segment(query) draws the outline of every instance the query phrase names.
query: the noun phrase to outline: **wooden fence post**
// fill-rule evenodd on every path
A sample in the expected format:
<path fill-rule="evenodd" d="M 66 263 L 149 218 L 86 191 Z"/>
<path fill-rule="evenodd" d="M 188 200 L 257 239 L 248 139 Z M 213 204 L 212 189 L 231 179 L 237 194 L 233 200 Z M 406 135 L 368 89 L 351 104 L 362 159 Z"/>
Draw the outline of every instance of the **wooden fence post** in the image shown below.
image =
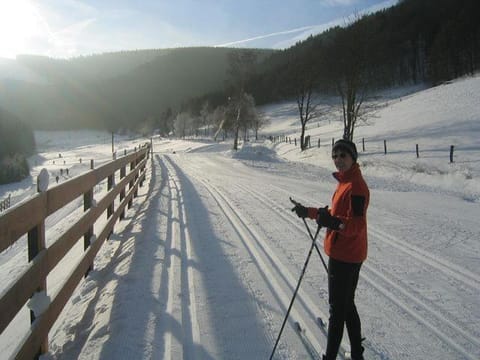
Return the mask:
<path fill-rule="evenodd" d="M 120 180 L 124 178 L 126 175 L 126 168 L 124 165 L 120 170 Z M 120 202 L 122 202 L 125 197 L 126 191 L 125 193 L 125 188 L 123 188 L 120 193 Z M 120 215 L 120 220 L 124 220 L 125 216 L 125 211 L 124 209 Z"/>
<path fill-rule="evenodd" d="M 454 145 L 451 145 L 450 148 L 450 163 L 451 163 L 455 162 L 453 161 L 454 151 Z"/>
<path fill-rule="evenodd" d="M 85 193 L 84 194 L 84 212 L 88 211 L 93 205 L 93 199 L 94 189 L 92 188 Z M 94 233 L 94 229 L 93 224 L 87 231 L 84 235 L 84 251 L 86 251 L 90 245 L 91 243 L 91 239 Z M 87 277 L 90 271 L 93 270 L 93 263 L 91 263 L 84 276 Z M 95 160 L 91 159 L 90 164 L 90 169 L 93 170 L 94 168 L 94 161 Z"/>
<path fill-rule="evenodd" d="M 416 144 L 416 157 L 419 158 L 419 146 L 420 145 Z"/>
<path fill-rule="evenodd" d="M 84 212 L 88 211 L 92 206 L 93 204 L 93 188 L 84 193 Z M 91 239 L 93 235 L 94 231 L 94 227 L 92 226 L 91 226 L 84 235 L 84 251 L 86 251 L 90 245 L 91 243 Z M 89 273 L 93 268 L 93 263 L 92 263 L 85 274 L 85 277 L 87 277 Z"/>
<path fill-rule="evenodd" d="M 134 170 L 135 166 L 135 161 L 131 161 L 133 162 L 130 162 L 130 172 Z M 132 206 L 133 202 L 133 198 L 131 197 L 128 203 L 127 207 L 129 210 Z M 129 190 L 133 188 L 135 180 L 133 178 L 129 183 Z"/>
<path fill-rule="evenodd" d="M 364 153 L 365 151 L 365 140 L 366 139 L 362 138 L 362 149 Z"/>
<path fill-rule="evenodd" d="M 114 180 L 115 172 L 107 177 L 107 191 L 109 192 L 114 186 Z M 114 199 L 113 199 L 111 204 L 107 207 L 107 220 L 111 218 L 114 212 Z M 112 234 L 113 234 L 113 225 L 111 230 L 108 236 L 109 239 Z"/>
<path fill-rule="evenodd" d="M 385 139 L 384 141 L 384 153 L 386 156 L 387 152 L 387 143 Z"/>
<path fill-rule="evenodd" d="M 115 173 L 112 174 L 107 177 L 107 191 L 110 191 L 114 186 L 114 179 Z M 107 211 L 107 219 L 108 219 L 113 215 L 114 211 L 114 204 L 113 202 L 108 206 Z"/>
<path fill-rule="evenodd" d="M 137 151 L 134 152 L 136 152 L 136 156 L 134 162 L 134 169 L 135 169 L 140 161 Z M 138 188 L 136 188 L 134 192 L 133 197 L 136 198 L 138 197 Z M 134 178 L 136 182 L 140 175 L 140 174 L 141 173 L 137 172 Z"/>
<path fill-rule="evenodd" d="M 29 231 L 27 236 L 28 242 L 28 261 L 32 262 L 39 253 L 46 248 L 45 237 L 45 221 L 44 219 Z M 42 179 L 42 171 L 37 178 L 37 193 L 46 193 L 48 186 L 48 177 Z M 39 355 L 48 352 L 48 333 L 45 338 L 42 342 L 38 353 Z M 42 278 L 40 286 L 35 290 L 38 292 L 46 291 L 46 278 Z M 30 319 L 32 324 L 34 322 L 36 317 L 33 310 L 30 310 Z"/>

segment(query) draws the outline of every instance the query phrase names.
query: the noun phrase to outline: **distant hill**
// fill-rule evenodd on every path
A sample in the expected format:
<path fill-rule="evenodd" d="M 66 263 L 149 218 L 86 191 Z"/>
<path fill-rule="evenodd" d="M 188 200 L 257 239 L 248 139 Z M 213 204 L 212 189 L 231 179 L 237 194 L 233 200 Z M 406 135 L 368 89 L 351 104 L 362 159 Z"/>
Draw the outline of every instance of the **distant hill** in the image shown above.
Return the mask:
<path fill-rule="evenodd" d="M 23 119 L 36 129 L 109 128 L 132 127 L 149 117 L 159 116 L 169 107 L 178 107 L 190 98 L 222 90 L 227 78 L 226 72 L 229 53 L 240 49 L 202 47 L 170 49 L 129 51 L 62 60 L 38 56 L 22 56 L 18 58 L 18 63 L 29 69 L 40 78 L 45 79 L 44 83 L 31 82 L 24 79 L 1 79 L 0 104 Z M 256 50 L 261 60 L 275 51 L 272 50 Z"/>
<path fill-rule="evenodd" d="M 296 97 L 300 76 L 312 83 L 316 92 L 336 93 L 341 82 L 358 83 L 350 78 L 361 79 L 366 91 L 419 83 L 433 85 L 478 72 L 480 68 L 480 23 L 477 18 L 480 11 L 480 0 L 400 0 L 396 5 L 378 12 L 357 18 L 348 25 L 335 27 L 284 50 L 268 50 L 254 49 L 259 60 L 256 75 L 246 83 L 246 91 L 252 95 L 258 105 Z M 0 61 L 0 104 L 36 129 L 59 129 L 96 128 L 112 130 L 123 128 L 137 128 L 150 121 L 156 124 L 169 121 L 180 110 L 198 111 L 205 99 L 212 100 L 209 104 L 224 102 L 229 53 L 245 49 L 196 47 L 186 48 L 128 51 L 61 60 L 38 56 L 20 56 L 17 61 L 18 76 L 2 75 L 8 73 Z M 33 77 L 42 80 L 33 82 Z"/>
<path fill-rule="evenodd" d="M 82 81 L 88 81 L 113 78 L 124 74 L 134 70 L 140 66 L 150 62 L 157 58 L 174 51 L 174 49 L 154 49 L 150 50 L 126 51 L 108 53 L 86 56 L 82 56 L 70 59 L 55 59 L 43 56 L 33 55 L 21 55 L 17 57 L 17 62 L 21 65 L 45 77 L 52 82 L 60 80 L 60 77 L 78 79 Z"/>
<path fill-rule="evenodd" d="M 0 58 L 0 83 L 6 80 L 17 80 L 29 82 L 38 83 L 44 82 L 44 80 L 33 71 L 18 61 L 12 59 Z"/>

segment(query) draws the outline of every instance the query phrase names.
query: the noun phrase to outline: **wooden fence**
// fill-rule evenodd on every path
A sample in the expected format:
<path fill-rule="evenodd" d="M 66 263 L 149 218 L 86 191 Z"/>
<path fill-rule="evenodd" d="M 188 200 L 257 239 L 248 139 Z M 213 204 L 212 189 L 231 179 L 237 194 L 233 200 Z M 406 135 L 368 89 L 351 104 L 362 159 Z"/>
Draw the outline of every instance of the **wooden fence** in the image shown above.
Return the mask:
<path fill-rule="evenodd" d="M 285 143 L 292 144 L 297 147 L 297 138 L 293 138 L 288 136 L 281 135 L 279 136 L 270 136 L 270 140 L 274 143 Z M 332 138 L 321 142 L 320 138 L 318 138 L 316 147 L 320 148 L 325 143 L 329 146 L 333 146 L 336 139 Z M 449 157 L 450 163 L 454 163 L 454 156 L 455 146 L 451 145 L 446 147 L 445 153 L 449 152 Z M 305 148 L 312 148 L 312 140 L 310 136 L 306 135 L 304 139 Z M 419 144 L 415 144 L 415 150 L 412 146 L 412 153 L 413 151 L 418 159 L 420 156 L 420 151 Z M 361 138 L 361 148 L 357 149 L 366 152 L 366 143 L 365 138 Z M 388 152 L 387 140 L 383 140 L 383 152 L 386 156 Z M 300 139 L 298 139 L 298 146 L 300 146 Z"/>
<path fill-rule="evenodd" d="M 24 202 L 17 204 L 0 215 L 0 252 L 5 250 L 26 234 L 28 239 L 28 267 L 0 295 L 0 332 L 1 334 L 33 295 L 46 291 L 46 277 L 82 237 L 84 241 L 84 252 L 76 267 L 68 276 L 58 291 L 53 296 L 47 308 L 40 314 L 31 313 L 31 322 L 30 327 L 14 353 L 15 359 L 33 359 L 48 351 L 48 333 L 81 280 L 93 266 L 94 258 L 104 242 L 112 232 L 116 221 L 123 218 L 126 207 L 130 208 L 145 178 L 145 168 L 151 146 L 147 145 L 128 155 L 110 162 L 102 166 L 38 194 Z M 80 219 L 72 225 L 50 246 L 46 248 L 45 233 L 45 219 L 50 215 L 83 195 L 84 211 Z M 101 199 L 93 199 L 94 187 L 107 180 L 107 191 Z M 97 229 L 96 239 L 93 235 L 94 224 L 106 211 L 108 220 L 102 229 Z M 115 174 L 118 170 L 120 180 L 115 185 Z M 117 210 L 113 207 L 118 196 L 119 197 Z"/>
<path fill-rule="evenodd" d="M 2 212 L 8 209 L 11 205 L 11 194 L 9 194 L 8 197 L 0 201 L 0 212 Z"/>

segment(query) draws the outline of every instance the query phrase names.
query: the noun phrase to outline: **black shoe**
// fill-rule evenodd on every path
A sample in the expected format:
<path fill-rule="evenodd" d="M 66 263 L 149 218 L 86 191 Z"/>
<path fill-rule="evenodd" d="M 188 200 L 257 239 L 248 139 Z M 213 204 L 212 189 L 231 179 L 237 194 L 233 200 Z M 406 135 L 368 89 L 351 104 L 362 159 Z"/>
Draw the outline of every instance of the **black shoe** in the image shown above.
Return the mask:
<path fill-rule="evenodd" d="M 351 360 L 364 360 L 363 354 L 364 352 L 364 348 L 362 345 L 360 351 L 356 354 L 352 353 L 351 356 Z"/>

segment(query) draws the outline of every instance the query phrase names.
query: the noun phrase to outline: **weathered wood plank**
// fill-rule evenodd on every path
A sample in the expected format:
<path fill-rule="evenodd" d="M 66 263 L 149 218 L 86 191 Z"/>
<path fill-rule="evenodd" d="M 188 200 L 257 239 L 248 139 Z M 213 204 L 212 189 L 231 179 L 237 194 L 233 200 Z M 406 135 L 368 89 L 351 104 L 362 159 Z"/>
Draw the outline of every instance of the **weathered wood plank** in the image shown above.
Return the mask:
<path fill-rule="evenodd" d="M 23 235 L 40 223 L 46 216 L 46 207 L 47 197 L 46 193 L 39 193 L 30 199 L 15 206 L 2 213 L 0 217 L 0 252 L 6 249 L 18 240 Z"/>
<path fill-rule="evenodd" d="M 9 286 L 0 296 L 0 307 L 1 311 L 0 322 L 0 334 L 4 330 L 32 295 L 42 284 L 48 273 L 47 256 L 47 250 L 42 250 L 35 259 L 16 281 Z"/>

